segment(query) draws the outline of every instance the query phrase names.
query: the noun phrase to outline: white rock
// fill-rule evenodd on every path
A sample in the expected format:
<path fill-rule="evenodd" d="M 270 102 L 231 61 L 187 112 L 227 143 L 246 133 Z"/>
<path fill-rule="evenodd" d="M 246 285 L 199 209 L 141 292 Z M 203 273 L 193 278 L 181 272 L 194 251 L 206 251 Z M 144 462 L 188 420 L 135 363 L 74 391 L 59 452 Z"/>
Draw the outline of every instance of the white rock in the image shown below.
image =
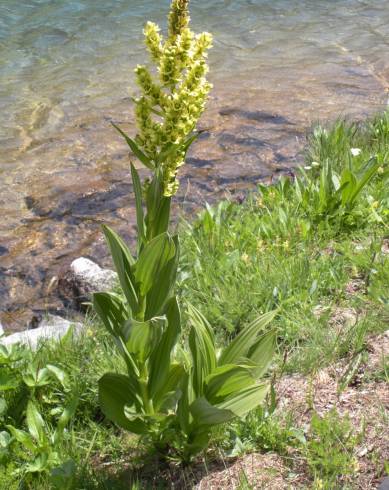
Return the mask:
<path fill-rule="evenodd" d="M 15 333 L 0 339 L 0 343 L 4 345 L 11 345 L 19 343 L 27 346 L 32 349 L 36 349 L 40 341 L 50 339 L 55 340 L 59 340 L 69 331 L 70 327 L 74 327 L 74 335 L 79 335 L 83 327 L 81 323 L 67 320 L 61 317 L 49 314 L 41 322 L 37 328 L 36 328 Z"/>
<path fill-rule="evenodd" d="M 86 258 L 82 257 L 72 261 L 69 270 L 58 280 L 58 290 L 60 297 L 64 300 L 65 305 L 77 309 L 83 309 L 83 304 L 91 299 L 93 293 L 100 291 L 108 291 L 113 289 L 117 281 L 117 274 L 113 271 L 108 269 L 104 269 L 94 262 Z"/>
<path fill-rule="evenodd" d="M 84 257 L 80 257 L 72 262 L 70 268 L 75 277 L 81 282 L 89 286 L 90 289 L 96 291 L 112 289 L 114 286 L 117 279 L 117 275 L 114 271 L 107 269 L 103 269 L 96 263 Z"/>

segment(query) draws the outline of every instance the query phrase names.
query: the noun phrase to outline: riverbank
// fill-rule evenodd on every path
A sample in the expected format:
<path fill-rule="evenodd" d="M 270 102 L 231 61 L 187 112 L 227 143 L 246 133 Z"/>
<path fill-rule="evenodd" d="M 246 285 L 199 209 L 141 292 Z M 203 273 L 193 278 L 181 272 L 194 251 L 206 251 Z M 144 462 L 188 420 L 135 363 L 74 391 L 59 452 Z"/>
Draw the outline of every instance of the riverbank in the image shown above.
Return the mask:
<path fill-rule="evenodd" d="M 147 443 L 114 427 L 101 413 L 97 396 L 97 380 L 107 371 L 121 371 L 123 366 L 111 339 L 91 313 L 86 317 L 82 336 L 67 335 L 59 344 L 44 343 L 35 353 L 22 353 L 6 365 L 12 372 L 13 388 L 0 392 L 7 404 L 0 415 L 0 431 L 6 431 L 9 424 L 24 430 L 23 406 L 30 397 L 35 400 L 50 431 L 56 427 L 59 414 L 75 394 L 80 401 L 60 443 L 54 447 L 61 462 L 71 459 L 75 462 L 61 467 L 62 488 L 95 489 L 191 488 L 252 489 L 256 488 L 373 489 L 388 474 L 389 360 L 389 296 L 389 212 L 389 112 L 361 124 L 338 123 L 328 128 L 316 128 L 309 140 L 302 174 L 296 171 L 270 186 L 260 188 L 242 200 L 223 201 L 202 211 L 196 219 L 179 224 L 182 249 L 179 279 L 181 304 L 192 303 L 208 318 L 221 345 L 260 313 L 278 308 L 279 313 L 273 325 L 277 328 L 278 352 L 272 365 L 270 378 L 275 389 L 264 406 L 244 419 L 215 430 L 209 451 L 188 467 L 162 462 Z M 53 480 L 44 474 L 32 476 L 25 473 L 35 451 L 14 440 L 7 446 L 2 435 L 0 487 L 17 489 L 22 481 L 33 490 L 53 488 Z M 355 194 L 341 194 L 341 174 L 348 168 L 356 175 Z M 58 369 L 39 378 L 37 372 L 47 366 L 55 365 Z M 328 180 L 328 163 L 333 174 Z"/>

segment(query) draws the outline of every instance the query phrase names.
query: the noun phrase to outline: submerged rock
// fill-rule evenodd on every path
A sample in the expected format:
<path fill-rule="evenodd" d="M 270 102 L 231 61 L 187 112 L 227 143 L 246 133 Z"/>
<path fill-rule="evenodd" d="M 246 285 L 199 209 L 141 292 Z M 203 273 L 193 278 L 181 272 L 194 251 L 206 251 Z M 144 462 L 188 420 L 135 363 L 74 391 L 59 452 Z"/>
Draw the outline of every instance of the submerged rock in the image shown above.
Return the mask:
<path fill-rule="evenodd" d="M 11 345 L 19 343 L 29 347 L 32 349 L 36 349 L 40 342 L 44 340 L 59 340 L 68 332 L 70 328 L 74 328 L 74 335 L 79 335 L 83 327 L 81 323 L 67 320 L 61 317 L 49 314 L 42 320 L 37 328 L 15 333 L 0 339 L 0 343 L 4 345 Z"/>
<path fill-rule="evenodd" d="M 68 271 L 63 274 L 58 281 L 58 292 L 65 305 L 78 310 L 85 309 L 85 303 L 90 301 L 93 293 L 99 291 L 105 291 L 114 289 L 117 279 L 117 274 L 111 270 L 101 268 L 98 264 L 87 258 L 81 257 L 72 262 Z"/>

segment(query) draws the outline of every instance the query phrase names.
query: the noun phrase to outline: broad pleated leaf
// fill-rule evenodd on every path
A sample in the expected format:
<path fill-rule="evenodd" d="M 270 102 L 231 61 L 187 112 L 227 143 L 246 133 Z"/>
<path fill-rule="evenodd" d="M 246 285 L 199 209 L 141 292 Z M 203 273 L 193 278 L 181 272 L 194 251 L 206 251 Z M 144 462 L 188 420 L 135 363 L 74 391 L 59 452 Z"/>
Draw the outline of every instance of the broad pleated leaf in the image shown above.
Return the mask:
<path fill-rule="evenodd" d="M 356 187 L 356 178 L 354 174 L 348 169 L 347 168 L 343 170 L 341 177 L 341 187 L 343 187 L 341 195 L 342 199 L 342 204 L 346 206 L 346 203 L 350 201 L 351 196 L 353 193 Z"/>
<path fill-rule="evenodd" d="M 265 398 L 269 388 L 268 383 L 263 383 L 261 384 L 256 384 L 243 389 L 236 393 L 217 405 L 219 409 L 229 410 L 239 417 L 242 417 L 262 403 Z"/>
<path fill-rule="evenodd" d="M 31 435 L 38 443 L 42 444 L 46 441 L 45 429 L 45 425 L 44 421 L 35 404 L 31 401 L 29 401 L 27 406 L 26 415 L 26 420 L 28 429 Z"/>
<path fill-rule="evenodd" d="M 164 317 L 156 317 L 158 318 L 153 318 L 145 322 L 140 322 L 133 319 L 127 320 L 122 328 L 123 336 L 128 352 L 136 357 L 140 363 L 144 363 L 161 338 L 166 320 Z"/>
<path fill-rule="evenodd" d="M 363 170 L 363 172 L 355 186 L 352 194 L 350 197 L 350 204 L 353 204 L 355 200 L 358 196 L 364 187 L 367 185 L 377 172 L 378 168 L 380 167 L 380 163 L 375 156 L 369 160 L 369 161 Z"/>
<path fill-rule="evenodd" d="M 138 401 L 135 394 L 140 390 L 136 380 L 132 380 L 127 376 L 115 373 L 106 373 L 99 381 L 99 401 L 101 409 L 107 418 L 124 429 L 137 433 L 142 433 L 144 426 L 141 422 L 131 421 L 125 416 L 124 407 L 136 405 Z"/>
<path fill-rule="evenodd" d="M 205 397 L 196 398 L 190 406 L 190 411 L 193 417 L 195 424 L 200 426 L 205 425 L 214 425 L 223 423 L 227 422 L 231 420 L 237 415 L 229 409 L 219 408 L 209 403 Z"/>
<path fill-rule="evenodd" d="M 175 256 L 175 245 L 173 239 L 166 233 L 163 234 L 159 235 L 145 245 L 139 257 L 135 267 L 135 277 L 136 281 L 140 286 L 140 291 L 143 297 L 150 290 L 154 283 L 155 279 L 168 262 Z"/>
<path fill-rule="evenodd" d="M 171 298 L 166 306 L 166 313 L 167 325 L 163 333 L 157 349 L 155 349 L 151 355 L 149 364 L 150 368 L 149 389 L 152 397 L 157 397 L 156 404 L 161 395 L 156 392 L 160 392 L 165 383 L 169 373 L 170 368 L 171 356 L 172 351 L 176 343 L 181 330 L 181 318 L 179 306 L 176 297 Z"/>
<path fill-rule="evenodd" d="M 138 302 L 138 294 L 132 269 L 134 264 L 134 260 L 128 248 L 120 236 L 116 234 L 113 230 L 106 226 L 103 226 L 105 237 L 109 247 L 114 265 L 118 275 L 123 292 L 134 315 L 138 312 L 139 307 Z"/>
<path fill-rule="evenodd" d="M 255 380 L 252 375 L 250 369 L 246 367 L 234 365 L 224 365 L 220 367 L 217 367 L 211 374 L 206 377 L 205 382 L 206 387 L 204 393 L 204 394 L 208 401 L 214 405 L 220 403 L 230 396 L 237 392 L 254 384 Z"/>
<path fill-rule="evenodd" d="M 128 318 L 128 312 L 120 296 L 114 293 L 102 292 L 93 294 L 93 305 L 96 312 L 109 332 L 116 337 L 120 337 L 122 327 Z"/>
<path fill-rule="evenodd" d="M 175 287 L 177 271 L 179 259 L 179 246 L 178 237 L 174 235 L 173 240 L 175 247 L 175 252 L 173 258 L 167 262 L 165 266 L 161 269 L 159 273 L 155 278 L 152 286 L 147 295 L 146 304 L 145 319 L 148 319 L 163 313 L 163 309 L 166 302 L 171 296 Z"/>
<path fill-rule="evenodd" d="M 228 364 L 234 364 L 239 363 L 239 360 L 248 357 L 248 353 L 254 344 L 257 337 L 269 323 L 273 320 L 277 313 L 277 309 L 266 313 L 256 319 L 242 330 L 229 344 L 224 350 L 219 360 L 219 365 Z"/>
<path fill-rule="evenodd" d="M 193 360 L 193 388 L 196 396 L 200 397 L 203 393 L 204 381 L 207 376 L 212 373 L 216 366 L 216 355 L 213 334 L 212 330 L 209 324 L 202 314 L 195 308 L 191 304 L 188 307 L 188 313 L 192 326 L 189 337 L 189 345 Z"/>
<path fill-rule="evenodd" d="M 155 410 L 164 411 L 175 408 L 174 405 L 182 395 L 182 386 L 185 373 L 184 367 L 179 364 L 172 364 L 169 371 L 164 383 L 159 390 L 155 395 L 153 399 L 154 408 Z"/>
<path fill-rule="evenodd" d="M 252 347 L 249 352 L 248 357 L 256 366 L 256 367 L 252 369 L 252 372 L 258 380 L 267 370 L 271 362 L 276 346 L 276 330 L 271 330 L 260 337 Z"/>
<path fill-rule="evenodd" d="M 168 230 L 170 214 L 171 204 L 171 197 L 163 196 L 160 201 L 155 218 L 153 225 L 153 236 L 156 236 L 167 231 Z"/>
<path fill-rule="evenodd" d="M 158 168 L 148 188 L 146 202 L 147 200 L 147 210 L 148 212 L 145 219 L 147 238 L 149 240 L 168 230 L 169 220 L 170 215 L 171 197 L 167 197 L 163 195 L 162 176 L 162 170 Z"/>

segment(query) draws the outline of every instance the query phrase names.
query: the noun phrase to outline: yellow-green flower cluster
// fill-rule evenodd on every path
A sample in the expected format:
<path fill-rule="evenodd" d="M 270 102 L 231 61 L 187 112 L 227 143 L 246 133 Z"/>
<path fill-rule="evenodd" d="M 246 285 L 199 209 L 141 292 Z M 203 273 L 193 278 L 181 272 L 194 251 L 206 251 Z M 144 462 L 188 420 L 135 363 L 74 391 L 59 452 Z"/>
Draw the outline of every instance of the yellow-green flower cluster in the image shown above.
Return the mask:
<path fill-rule="evenodd" d="M 211 85 L 206 79 L 208 68 L 206 61 L 207 53 L 212 43 L 212 36 L 205 32 L 195 36 L 189 28 L 188 0 L 172 0 L 169 18 L 168 37 L 164 40 L 157 25 L 151 22 L 147 23 L 144 30 L 147 48 L 157 67 L 159 82 L 154 81 L 152 74 L 145 66 L 139 66 L 135 69 L 137 82 L 143 94 L 137 99 L 136 116 L 139 129 L 136 140 L 148 157 L 157 163 L 160 152 L 165 150 L 169 144 L 174 144 L 173 151 L 160 163 L 162 167 L 164 195 L 171 197 L 178 189 L 177 170 L 184 163 L 185 153 L 180 147 L 195 128 L 198 120 L 203 111 Z"/>
<path fill-rule="evenodd" d="M 169 30 L 168 32 L 169 38 L 173 38 L 176 36 L 178 36 L 188 27 L 190 19 L 189 14 L 189 0 L 172 0 L 170 8 L 169 16 L 168 20 L 169 26 Z"/>

